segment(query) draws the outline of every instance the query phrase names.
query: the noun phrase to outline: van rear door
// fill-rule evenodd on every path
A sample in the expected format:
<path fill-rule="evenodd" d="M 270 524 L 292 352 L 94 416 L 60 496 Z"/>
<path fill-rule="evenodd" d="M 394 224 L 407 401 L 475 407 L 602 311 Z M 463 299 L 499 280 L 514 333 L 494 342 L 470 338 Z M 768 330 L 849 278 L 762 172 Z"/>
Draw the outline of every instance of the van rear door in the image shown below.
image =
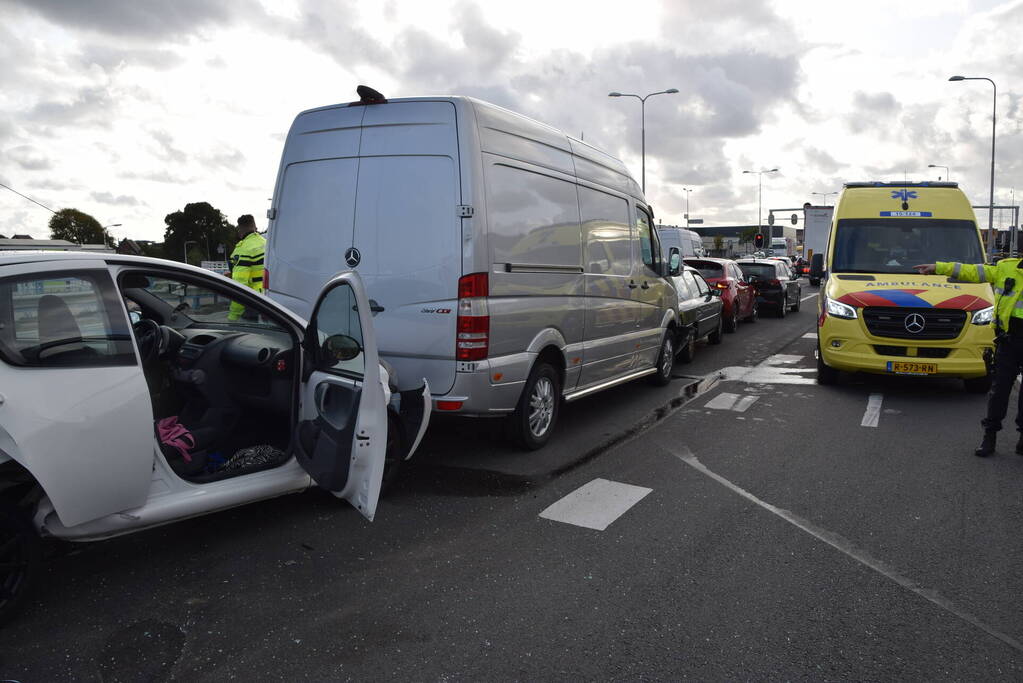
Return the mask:
<path fill-rule="evenodd" d="M 399 102 L 367 107 L 363 122 L 352 247 L 359 251 L 360 261 L 356 267 L 365 284 L 375 310 L 374 322 L 381 356 L 396 368 L 400 390 L 421 386 L 424 376 L 435 393 L 444 394 L 454 385 L 458 281 L 461 275 L 461 220 L 457 212 L 461 197 L 455 105 L 450 102 Z"/>

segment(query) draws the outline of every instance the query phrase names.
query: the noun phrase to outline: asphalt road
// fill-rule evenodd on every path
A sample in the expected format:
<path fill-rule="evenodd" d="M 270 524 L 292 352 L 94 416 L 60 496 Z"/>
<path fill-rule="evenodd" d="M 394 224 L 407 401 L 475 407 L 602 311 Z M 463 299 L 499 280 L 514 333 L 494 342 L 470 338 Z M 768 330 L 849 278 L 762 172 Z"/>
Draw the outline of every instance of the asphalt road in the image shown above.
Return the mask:
<path fill-rule="evenodd" d="M 984 397 L 965 394 L 958 382 L 846 376 L 837 388 L 813 384 L 813 298 L 801 313 L 744 326 L 718 347 L 700 346 L 694 363 L 675 367 L 680 378 L 660 390 L 639 382 L 567 406 L 558 433 L 547 449 L 530 455 L 508 451 L 488 423 L 440 423 L 370 524 L 328 495 L 315 492 L 283 498 L 80 549 L 49 561 L 35 605 L 0 636 L 0 678 L 21 681 L 291 679 L 536 680 L 567 679 L 1019 679 L 1023 673 L 1023 597 L 1020 574 L 1023 465 L 1009 433 L 992 459 L 973 457 Z"/>

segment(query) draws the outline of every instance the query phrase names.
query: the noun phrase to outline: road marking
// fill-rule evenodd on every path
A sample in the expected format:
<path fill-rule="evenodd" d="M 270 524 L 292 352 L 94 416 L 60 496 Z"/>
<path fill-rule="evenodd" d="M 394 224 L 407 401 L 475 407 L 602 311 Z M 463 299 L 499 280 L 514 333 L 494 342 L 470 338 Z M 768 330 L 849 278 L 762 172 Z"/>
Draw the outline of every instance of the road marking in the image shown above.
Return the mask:
<path fill-rule="evenodd" d="M 758 400 L 759 396 L 743 395 L 725 392 L 721 392 L 703 407 L 720 410 L 731 410 L 737 412 L 744 412 Z"/>
<path fill-rule="evenodd" d="M 805 377 L 798 373 L 814 372 L 816 368 L 804 368 L 786 367 L 798 362 L 805 357 L 800 355 L 774 354 L 756 366 L 733 366 L 722 368 L 718 374 L 725 381 L 739 381 L 756 384 L 815 384 L 815 378 Z"/>
<path fill-rule="evenodd" d="M 815 294 L 812 294 L 802 298 L 800 302 L 805 301 L 811 298 L 818 296 L 818 293 L 813 293 Z"/>
<path fill-rule="evenodd" d="M 817 339 L 817 333 L 807 333 L 802 336 L 803 339 Z"/>
<path fill-rule="evenodd" d="M 775 515 L 796 527 L 935 605 L 999 640 L 1019 652 L 1023 652 L 1023 644 L 1012 637 L 993 628 L 936 591 L 922 586 L 863 549 L 857 547 L 854 543 L 840 535 L 818 526 L 787 510 L 782 509 L 764 501 L 703 465 L 689 449 L 683 446 L 682 453 L 669 449 L 679 460 L 749 501 Z"/>
<path fill-rule="evenodd" d="M 552 504 L 540 513 L 539 517 L 551 520 L 602 531 L 652 491 L 652 489 L 598 478 L 586 484 Z"/>
<path fill-rule="evenodd" d="M 871 394 L 868 399 L 867 407 L 861 422 L 861 426 L 866 427 L 877 427 L 881 411 L 881 407 L 883 398 L 883 394 Z"/>

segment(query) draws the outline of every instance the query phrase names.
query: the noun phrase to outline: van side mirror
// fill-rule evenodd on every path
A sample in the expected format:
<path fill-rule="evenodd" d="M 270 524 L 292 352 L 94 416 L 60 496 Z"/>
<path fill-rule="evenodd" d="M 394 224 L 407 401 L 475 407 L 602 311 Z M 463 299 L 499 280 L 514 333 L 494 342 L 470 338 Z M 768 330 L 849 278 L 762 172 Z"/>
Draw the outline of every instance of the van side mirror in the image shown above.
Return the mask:
<path fill-rule="evenodd" d="M 681 256 L 679 250 L 673 246 L 669 253 L 668 276 L 675 277 L 680 275 L 681 271 Z"/>

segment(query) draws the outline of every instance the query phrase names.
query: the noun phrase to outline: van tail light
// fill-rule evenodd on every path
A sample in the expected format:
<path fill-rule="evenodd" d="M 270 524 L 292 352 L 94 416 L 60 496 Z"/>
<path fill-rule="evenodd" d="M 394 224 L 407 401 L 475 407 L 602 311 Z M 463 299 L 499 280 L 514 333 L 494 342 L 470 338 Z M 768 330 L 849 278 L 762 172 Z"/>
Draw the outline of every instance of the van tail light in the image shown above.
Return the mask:
<path fill-rule="evenodd" d="M 458 305 L 456 347 L 456 359 L 460 361 L 473 361 L 487 358 L 489 349 L 489 341 L 490 319 L 487 299 L 489 291 L 488 273 L 474 273 L 460 278 L 458 284 Z"/>

